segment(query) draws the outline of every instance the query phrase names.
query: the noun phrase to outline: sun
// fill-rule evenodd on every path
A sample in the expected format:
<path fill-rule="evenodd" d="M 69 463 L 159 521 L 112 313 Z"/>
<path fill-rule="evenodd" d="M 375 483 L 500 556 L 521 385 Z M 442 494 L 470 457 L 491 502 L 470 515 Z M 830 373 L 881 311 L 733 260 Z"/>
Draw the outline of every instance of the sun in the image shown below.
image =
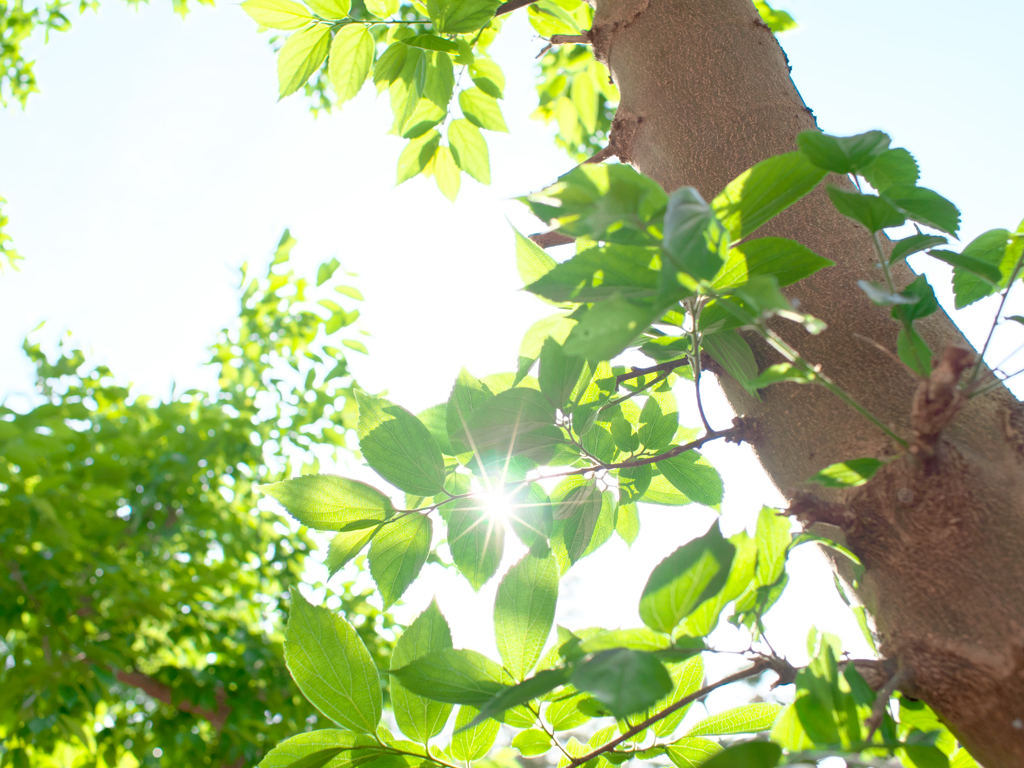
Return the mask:
<path fill-rule="evenodd" d="M 511 519 L 513 515 L 512 501 L 506 494 L 496 490 L 482 492 L 481 499 L 486 515 L 492 519 L 498 521 L 505 522 Z"/>

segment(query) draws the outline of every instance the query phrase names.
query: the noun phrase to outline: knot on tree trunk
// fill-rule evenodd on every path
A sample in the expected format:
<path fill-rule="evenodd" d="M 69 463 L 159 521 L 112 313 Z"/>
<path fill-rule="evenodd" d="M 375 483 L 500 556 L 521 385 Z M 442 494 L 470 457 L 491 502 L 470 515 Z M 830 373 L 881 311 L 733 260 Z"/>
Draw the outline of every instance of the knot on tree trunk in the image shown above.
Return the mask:
<path fill-rule="evenodd" d="M 976 357 L 972 350 L 958 346 L 949 346 L 943 351 L 930 376 L 919 384 L 913 400 L 910 418 L 913 435 L 913 440 L 909 450 L 921 463 L 927 474 L 934 472 L 937 467 L 937 457 L 936 448 L 943 429 L 950 423 L 967 400 L 958 388 L 959 380 L 964 371 L 975 363 Z"/>

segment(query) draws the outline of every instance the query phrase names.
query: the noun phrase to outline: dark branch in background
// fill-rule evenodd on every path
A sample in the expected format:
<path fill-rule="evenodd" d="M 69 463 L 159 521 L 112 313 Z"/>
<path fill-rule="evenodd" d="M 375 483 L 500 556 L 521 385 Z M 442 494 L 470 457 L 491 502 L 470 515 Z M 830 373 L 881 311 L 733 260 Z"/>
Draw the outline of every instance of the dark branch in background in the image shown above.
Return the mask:
<path fill-rule="evenodd" d="M 138 688 L 151 697 L 169 705 L 174 706 L 183 711 L 203 718 L 209 721 L 218 731 L 222 729 L 232 710 L 226 703 L 226 694 L 223 688 L 218 688 L 216 693 L 217 703 L 217 711 L 212 711 L 185 701 L 181 701 L 175 704 L 172 689 L 156 680 L 140 672 L 132 672 L 116 671 L 116 679 L 123 684 Z"/>
<path fill-rule="evenodd" d="M 529 236 L 529 239 L 542 248 L 546 248 L 573 243 L 575 242 L 575 238 L 564 235 L 556 231 L 540 233 Z"/>
<path fill-rule="evenodd" d="M 510 13 L 518 9 L 530 5 L 538 0 L 509 0 L 501 5 L 495 11 L 495 17 Z"/>
<path fill-rule="evenodd" d="M 651 373 L 657 373 L 671 371 L 677 368 L 689 365 L 689 359 L 686 357 L 665 362 L 646 368 L 631 368 L 630 372 L 616 376 L 616 384 L 619 385 L 626 381 L 637 379 Z"/>

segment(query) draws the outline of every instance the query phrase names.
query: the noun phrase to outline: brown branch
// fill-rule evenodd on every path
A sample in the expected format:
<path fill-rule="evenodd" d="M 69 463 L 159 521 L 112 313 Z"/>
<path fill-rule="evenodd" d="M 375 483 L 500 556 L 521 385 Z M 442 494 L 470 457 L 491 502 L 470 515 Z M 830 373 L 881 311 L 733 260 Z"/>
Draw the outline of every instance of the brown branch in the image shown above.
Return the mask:
<path fill-rule="evenodd" d="M 494 13 L 495 17 L 510 13 L 518 9 L 530 5 L 538 0 L 509 0 L 499 6 Z"/>
<path fill-rule="evenodd" d="M 573 243 L 575 242 L 575 238 L 564 235 L 556 231 L 541 233 L 530 235 L 529 239 L 542 248 L 546 248 Z"/>
<path fill-rule="evenodd" d="M 579 44 L 588 45 L 592 42 L 587 34 L 571 35 L 556 34 L 551 36 L 550 41 L 551 45 Z"/>
<path fill-rule="evenodd" d="M 115 673 L 116 679 L 123 684 L 138 688 L 151 697 L 186 712 L 203 718 L 209 721 L 218 731 L 222 729 L 232 709 L 226 702 L 226 695 L 223 688 L 217 689 L 217 710 L 213 711 L 186 701 L 182 701 L 175 704 L 173 700 L 173 692 L 170 687 L 140 672 L 126 672 L 118 669 Z"/>
<path fill-rule="evenodd" d="M 645 368 L 631 368 L 630 372 L 616 377 L 616 384 L 618 385 L 626 381 L 639 378 L 651 373 L 659 373 L 665 371 L 671 371 L 677 368 L 689 365 L 689 359 L 686 357 L 661 363 L 657 365 Z"/>
<path fill-rule="evenodd" d="M 772 667 L 771 662 L 765 658 L 754 663 L 751 667 L 728 676 L 697 691 L 683 698 L 631 728 L 619 737 L 596 749 L 570 762 L 568 768 L 576 768 L 605 753 L 612 751 L 614 747 L 630 739 L 637 734 L 643 732 L 652 725 L 693 702 L 708 695 L 715 690 L 725 685 L 755 676 Z"/>

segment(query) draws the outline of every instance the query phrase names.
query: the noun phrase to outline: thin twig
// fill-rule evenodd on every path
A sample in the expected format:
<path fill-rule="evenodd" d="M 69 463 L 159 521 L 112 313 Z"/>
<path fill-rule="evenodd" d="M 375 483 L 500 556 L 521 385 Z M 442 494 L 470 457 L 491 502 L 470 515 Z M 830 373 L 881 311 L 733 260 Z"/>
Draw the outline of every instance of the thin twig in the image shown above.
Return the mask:
<path fill-rule="evenodd" d="M 870 728 L 865 742 L 870 743 L 875 733 L 883 721 L 890 698 L 899 686 L 912 676 L 911 668 L 903 667 L 896 672 L 877 693 L 872 709 L 872 715 L 864 722 Z"/>
<path fill-rule="evenodd" d="M 575 768 L 605 753 L 612 751 L 614 747 L 630 739 L 634 736 L 644 731 L 652 725 L 693 702 L 708 695 L 717 689 L 725 685 L 755 676 L 770 668 L 768 660 L 759 660 L 750 667 L 728 676 L 697 691 L 683 698 L 631 728 L 619 737 L 586 754 L 571 761 L 568 768 Z"/>
<path fill-rule="evenodd" d="M 686 305 L 691 317 L 691 352 L 689 356 L 694 376 L 695 389 L 698 412 L 703 425 L 708 432 L 713 431 L 704 412 L 700 391 L 701 365 L 700 335 L 698 329 L 698 323 L 701 306 L 692 300 L 686 300 Z"/>
<path fill-rule="evenodd" d="M 616 384 L 619 385 L 626 381 L 637 379 L 652 373 L 659 373 L 665 371 L 671 371 L 677 368 L 689 365 L 689 358 L 680 358 L 678 359 L 664 362 L 657 365 L 645 368 L 631 368 L 630 372 L 616 377 Z"/>
<path fill-rule="evenodd" d="M 1024 250 L 1018 259 L 1012 271 L 1006 288 L 1003 292 L 998 308 L 988 334 L 984 345 L 978 357 L 978 361 L 966 386 L 965 390 L 969 392 L 973 387 L 984 364 L 984 357 L 990 345 L 996 328 L 999 323 L 999 319 L 1002 314 L 1009 294 L 1024 262 Z"/>
<path fill-rule="evenodd" d="M 551 36 L 550 41 L 552 45 L 577 44 L 590 45 L 591 41 L 589 36 L 585 34 L 575 35 L 556 34 Z"/>

